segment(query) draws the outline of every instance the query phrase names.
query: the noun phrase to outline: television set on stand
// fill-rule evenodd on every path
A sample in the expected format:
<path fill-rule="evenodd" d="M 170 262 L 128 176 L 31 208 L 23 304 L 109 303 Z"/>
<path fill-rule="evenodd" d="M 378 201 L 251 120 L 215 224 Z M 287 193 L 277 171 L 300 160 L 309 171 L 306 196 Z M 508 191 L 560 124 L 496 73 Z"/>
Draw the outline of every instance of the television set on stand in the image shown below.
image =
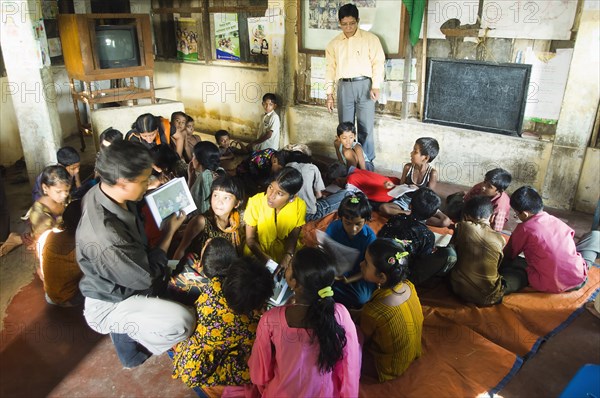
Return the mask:
<path fill-rule="evenodd" d="M 135 26 L 127 25 L 100 25 L 95 28 L 96 44 L 96 53 L 98 57 L 98 62 L 101 69 L 122 68 L 140 66 L 140 60 L 137 36 L 137 30 Z"/>
<path fill-rule="evenodd" d="M 114 79 L 135 76 L 144 76 L 153 71 L 154 62 L 150 19 L 148 14 L 61 14 L 59 18 L 59 29 L 65 64 L 69 76 L 81 80 L 93 80 Z"/>

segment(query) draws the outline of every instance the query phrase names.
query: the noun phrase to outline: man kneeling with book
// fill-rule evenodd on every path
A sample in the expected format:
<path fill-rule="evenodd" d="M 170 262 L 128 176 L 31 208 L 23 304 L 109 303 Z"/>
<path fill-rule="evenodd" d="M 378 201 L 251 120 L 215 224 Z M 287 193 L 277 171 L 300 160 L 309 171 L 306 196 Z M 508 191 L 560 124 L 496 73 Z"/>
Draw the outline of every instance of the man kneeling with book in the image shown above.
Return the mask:
<path fill-rule="evenodd" d="M 100 153 L 95 166 L 101 182 L 92 188 L 83 199 L 83 214 L 76 233 L 77 249 L 77 260 L 84 275 L 80 283 L 80 289 L 85 298 L 84 315 L 89 326 L 98 333 L 111 335 L 120 360 L 125 367 L 134 367 L 143 363 L 150 355 L 163 353 L 179 342 L 190 336 L 195 326 L 195 314 L 183 305 L 161 298 L 171 275 L 166 253 L 175 232 L 183 222 L 186 216 L 182 213 L 172 216 L 163 223 L 162 238 L 156 248 L 149 250 L 142 222 L 136 210 L 136 204 L 146 192 L 152 169 L 152 159 L 147 149 L 140 145 L 129 141 L 118 141 Z"/>

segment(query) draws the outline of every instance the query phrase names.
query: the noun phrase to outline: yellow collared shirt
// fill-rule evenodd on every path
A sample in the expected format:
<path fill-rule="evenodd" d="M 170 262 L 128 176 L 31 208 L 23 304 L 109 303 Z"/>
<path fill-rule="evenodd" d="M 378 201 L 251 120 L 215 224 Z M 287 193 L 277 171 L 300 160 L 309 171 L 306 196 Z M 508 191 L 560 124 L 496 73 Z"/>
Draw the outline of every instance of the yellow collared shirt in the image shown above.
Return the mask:
<path fill-rule="evenodd" d="M 366 76 L 372 78 L 372 88 L 376 89 L 380 88 L 383 79 L 385 55 L 379 39 L 377 36 L 369 32 L 357 29 L 356 33 L 348 39 L 343 32 L 330 41 L 326 49 L 326 60 L 327 64 L 326 75 L 326 80 L 327 94 L 333 94 L 334 83 L 343 78 L 352 78 L 362 76 Z"/>

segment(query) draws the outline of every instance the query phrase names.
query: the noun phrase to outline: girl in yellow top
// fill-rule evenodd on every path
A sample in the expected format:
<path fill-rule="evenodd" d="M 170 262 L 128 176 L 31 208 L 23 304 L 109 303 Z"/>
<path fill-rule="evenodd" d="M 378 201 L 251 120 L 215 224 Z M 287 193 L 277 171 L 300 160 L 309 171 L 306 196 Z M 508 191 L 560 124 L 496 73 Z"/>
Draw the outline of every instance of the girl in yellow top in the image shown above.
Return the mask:
<path fill-rule="evenodd" d="M 423 315 L 421 305 L 415 289 L 411 282 L 407 280 L 409 255 L 401 241 L 379 238 L 372 243 L 367 250 L 364 261 L 360 264 L 364 280 L 378 284 L 378 288 L 373 294 L 370 301 L 364 305 L 360 318 L 360 328 L 364 336 L 364 357 L 363 364 L 373 362 L 380 382 L 393 379 L 401 375 L 415 359 L 421 356 L 421 340 L 423 321 Z M 372 361 L 367 360 L 367 356 L 372 356 Z"/>
<path fill-rule="evenodd" d="M 297 170 L 290 167 L 285 167 L 278 172 L 268 186 L 266 192 L 257 194 L 249 199 L 244 218 L 246 225 L 246 246 L 243 253 L 247 255 L 252 254 L 264 263 L 271 259 L 276 262 L 284 269 L 290 264 L 297 245 L 302 226 L 305 224 L 306 204 L 297 194 L 303 183 L 302 174 Z"/>

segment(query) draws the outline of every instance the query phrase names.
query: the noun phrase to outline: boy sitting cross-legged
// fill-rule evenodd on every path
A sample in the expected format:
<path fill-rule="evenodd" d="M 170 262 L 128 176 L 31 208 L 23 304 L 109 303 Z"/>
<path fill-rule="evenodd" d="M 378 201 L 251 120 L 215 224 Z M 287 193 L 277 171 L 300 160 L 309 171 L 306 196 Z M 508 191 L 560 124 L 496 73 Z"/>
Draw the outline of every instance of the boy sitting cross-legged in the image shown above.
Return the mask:
<path fill-rule="evenodd" d="M 457 254 L 457 262 L 450 275 L 450 280 L 453 291 L 464 300 L 481 306 L 492 305 L 501 302 L 504 290 L 501 276 L 497 273 L 499 265 L 503 258 L 503 249 L 505 241 L 501 234 L 490 227 L 490 220 L 493 216 L 493 206 L 489 197 L 480 195 L 466 201 L 463 212 L 463 220 L 457 224 L 451 242 L 454 246 Z"/>
<path fill-rule="evenodd" d="M 516 190 L 511 197 L 510 203 L 521 223 L 514 230 L 504 250 L 505 258 L 500 269 L 500 273 L 506 281 L 506 294 L 517 291 L 529 285 L 535 290 L 550 293 L 558 293 L 578 289 L 585 285 L 589 266 L 594 262 L 598 254 L 600 243 L 600 232 L 596 230 L 585 234 L 576 245 L 573 239 L 575 231 L 559 219 L 543 211 L 543 202 L 541 197 L 533 187 L 525 186 Z M 524 258 L 519 257 L 520 252 L 524 254 Z"/>

